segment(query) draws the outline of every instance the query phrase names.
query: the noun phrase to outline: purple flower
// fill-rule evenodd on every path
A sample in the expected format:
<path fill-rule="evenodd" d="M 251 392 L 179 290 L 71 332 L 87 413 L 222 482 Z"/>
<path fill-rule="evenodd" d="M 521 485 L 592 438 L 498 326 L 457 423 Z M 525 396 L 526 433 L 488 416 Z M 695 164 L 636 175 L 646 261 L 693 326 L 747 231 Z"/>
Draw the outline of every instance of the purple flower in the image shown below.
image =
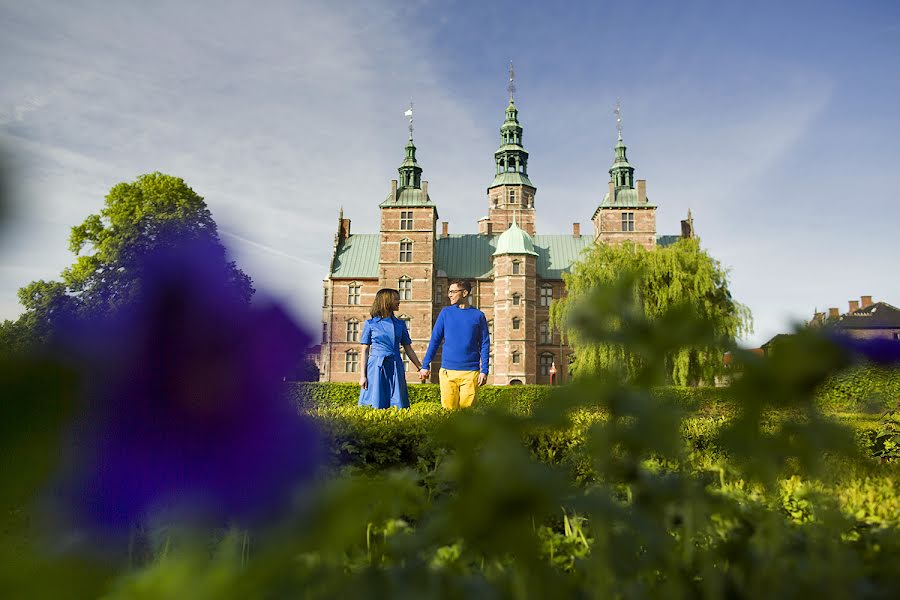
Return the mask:
<path fill-rule="evenodd" d="M 72 349 L 92 367 L 86 393 L 87 415 L 73 431 L 70 464 L 63 487 L 64 499 L 77 523 L 102 533 L 117 534 L 163 510 L 205 520 L 255 522 L 286 506 L 297 485 L 311 476 L 318 462 L 318 437 L 310 421 L 298 415 L 281 391 L 282 379 L 296 364 L 310 340 L 278 306 L 248 307 L 228 279 L 220 248 L 204 244 L 191 244 L 144 258 L 142 290 L 134 304 L 114 317 L 79 328 L 81 334 L 71 341 Z"/>
<path fill-rule="evenodd" d="M 861 339 L 839 334 L 831 336 L 835 343 L 856 358 L 861 359 L 878 365 L 887 366 L 900 364 L 900 341 L 883 338 Z"/>

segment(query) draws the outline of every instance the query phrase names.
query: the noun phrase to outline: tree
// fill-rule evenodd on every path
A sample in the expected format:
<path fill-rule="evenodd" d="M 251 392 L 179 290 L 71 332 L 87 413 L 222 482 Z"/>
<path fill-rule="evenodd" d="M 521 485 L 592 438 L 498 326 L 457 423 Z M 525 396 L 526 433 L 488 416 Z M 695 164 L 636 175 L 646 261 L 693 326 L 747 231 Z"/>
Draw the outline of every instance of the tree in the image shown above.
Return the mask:
<path fill-rule="evenodd" d="M 19 290 L 19 298 L 26 310 L 17 321 L 4 323 L 0 329 L 0 348 L 9 350 L 21 345 L 23 337 L 38 342 L 46 339 L 60 319 L 66 316 L 82 317 L 107 315 L 129 304 L 140 290 L 142 257 L 156 250 L 191 241 L 211 241 L 221 254 L 221 261 L 237 297 L 248 304 L 254 292 L 251 279 L 232 262 L 227 261 L 225 249 L 219 239 L 216 225 L 202 197 L 195 193 L 182 179 L 157 172 L 140 176 L 133 183 L 119 183 L 111 189 L 99 214 L 91 214 L 79 225 L 72 228 L 69 248 L 76 256 L 76 262 L 62 272 L 62 281 L 35 281 Z"/>
<path fill-rule="evenodd" d="M 702 382 L 709 383 L 722 368 L 724 353 L 737 337 L 753 329 L 749 309 L 733 300 L 728 288 L 727 273 L 718 262 L 701 249 L 697 239 L 684 239 L 670 246 L 649 251 L 629 242 L 619 245 L 596 244 L 579 262 L 574 264 L 570 274 L 563 274 L 568 295 L 551 305 L 551 320 L 567 337 L 576 355 L 571 367 L 575 377 L 603 370 L 617 370 L 631 377 L 640 366 L 640 359 L 617 344 L 591 342 L 572 325 L 571 320 L 576 308 L 585 302 L 595 290 L 614 285 L 624 273 L 634 273 L 636 277 L 633 292 L 634 303 L 649 321 L 653 321 L 675 308 L 688 306 L 693 314 L 710 325 L 720 343 L 697 347 L 682 347 L 670 354 L 666 361 L 666 375 L 670 382 L 679 385 L 695 385 Z"/>

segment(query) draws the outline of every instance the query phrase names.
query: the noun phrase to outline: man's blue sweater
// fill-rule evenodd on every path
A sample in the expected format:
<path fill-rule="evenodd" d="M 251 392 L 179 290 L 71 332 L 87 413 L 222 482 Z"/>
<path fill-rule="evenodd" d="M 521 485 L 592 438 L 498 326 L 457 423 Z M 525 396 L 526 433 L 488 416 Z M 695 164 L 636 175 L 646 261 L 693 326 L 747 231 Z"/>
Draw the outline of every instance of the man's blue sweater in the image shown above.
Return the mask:
<path fill-rule="evenodd" d="M 480 369 L 482 373 L 488 374 L 490 341 L 487 321 L 483 312 L 471 306 L 464 309 L 454 305 L 443 308 L 434 326 L 429 345 L 422 364 L 423 369 L 429 369 L 432 360 L 443 340 L 441 367 L 452 370 L 476 371 Z"/>

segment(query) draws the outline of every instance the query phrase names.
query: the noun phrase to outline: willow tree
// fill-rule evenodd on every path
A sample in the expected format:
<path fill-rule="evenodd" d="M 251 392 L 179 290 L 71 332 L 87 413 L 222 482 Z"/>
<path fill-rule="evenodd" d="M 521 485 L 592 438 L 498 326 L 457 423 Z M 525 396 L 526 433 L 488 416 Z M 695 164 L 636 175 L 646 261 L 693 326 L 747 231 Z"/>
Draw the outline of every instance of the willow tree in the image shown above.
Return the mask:
<path fill-rule="evenodd" d="M 622 345 L 614 343 L 598 343 L 589 339 L 573 322 L 573 316 L 594 292 L 616 285 L 627 272 L 634 275 L 630 302 L 651 322 L 677 309 L 689 309 L 693 317 L 708 324 L 714 332 L 717 342 L 698 346 L 684 345 L 669 352 L 666 359 L 666 379 L 677 385 L 693 385 L 710 382 L 722 370 L 724 354 L 737 338 L 753 330 L 750 310 L 734 300 L 728 288 L 727 271 L 701 247 L 696 239 L 683 239 L 674 244 L 649 251 L 629 242 L 619 245 L 597 244 L 572 266 L 571 273 L 563 275 L 568 294 L 551 306 L 551 320 L 567 338 L 574 351 L 574 358 L 571 368 L 575 377 L 600 371 L 616 371 L 630 377 L 640 368 L 641 359 Z"/>

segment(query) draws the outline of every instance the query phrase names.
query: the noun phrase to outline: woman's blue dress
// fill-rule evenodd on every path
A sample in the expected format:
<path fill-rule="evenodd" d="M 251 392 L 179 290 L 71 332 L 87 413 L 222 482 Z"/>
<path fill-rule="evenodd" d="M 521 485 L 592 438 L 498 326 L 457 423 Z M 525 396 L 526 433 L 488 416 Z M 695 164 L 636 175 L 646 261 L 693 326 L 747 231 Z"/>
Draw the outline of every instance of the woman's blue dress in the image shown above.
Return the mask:
<path fill-rule="evenodd" d="M 359 405 L 382 409 L 391 407 L 410 408 L 404 367 L 399 347 L 412 343 L 404 322 L 394 317 L 383 318 L 376 317 L 366 321 L 363 328 L 360 344 L 371 345 L 366 370 L 368 389 L 360 389 Z"/>

